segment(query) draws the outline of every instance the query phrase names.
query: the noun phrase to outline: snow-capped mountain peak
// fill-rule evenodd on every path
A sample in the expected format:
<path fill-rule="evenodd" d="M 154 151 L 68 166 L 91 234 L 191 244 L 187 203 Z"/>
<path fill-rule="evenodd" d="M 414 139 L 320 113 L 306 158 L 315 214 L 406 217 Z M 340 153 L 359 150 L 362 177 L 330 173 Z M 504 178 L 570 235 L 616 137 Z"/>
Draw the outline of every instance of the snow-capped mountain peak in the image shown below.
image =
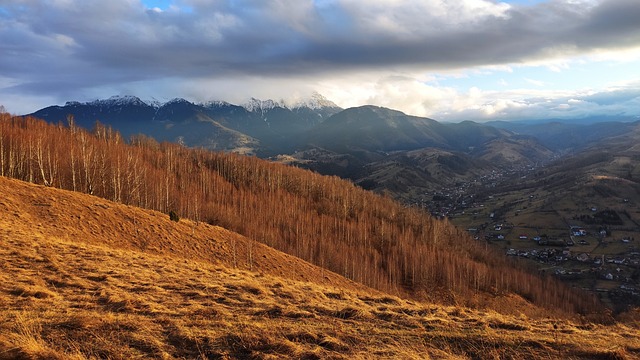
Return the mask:
<path fill-rule="evenodd" d="M 154 106 L 148 102 L 142 101 L 139 97 L 127 95 L 123 96 L 116 95 L 111 97 L 107 99 L 100 99 L 85 103 L 87 105 L 105 107 L 119 107 L 131 105 L 138 106 Z"/>
<path fill-rule="evenodd" d="M 219 100 L 212 100 L 199 104 L 202 106 L 206 108 L 214 108 L 221 107 L 230 106 L 231 104 L 225 101 Z"/>
<path fill-rule="evenodd" d="M 252 97 L 248 102 L 243 105 L 245 109 L 251 112 L 260 112 L 264 113 L 264 112 L 272 109 L 278 107 L 285 107 L 278 102 L 271 100 L 272 99 L 266 100 L 260 100 Z"/>
<path fill-rule="evenodd" d="M 308 108 L 314 110 L 325 108 L 340 108 L 336 104 L 326 98 L 318 92 L 313 92 L 309 98 L 296 101 L 290 106 L 291 109 Z"/>
<path fill-rule="evenodd" d="M 338 108 L 340 107 L 317 92 L 314 92 L 307 98 L 276 101 L 272 100 L 263 100 L 252 98 L 246 103 L 241 106 L 251 112 L 264 112 L 272 109 L 278 107 L 284 108 L 292 110 L 304 108 L 308 108 L 313 110 L 317 110 L 325 108 Z"/>
<path fill-rule="evenodd" d="M 116 95 L 105 99 L 99 99 L 85 102 L 71 101 L 66 102 L 64 106 L 80 106 L 85 105 L 103 108 L 121 108 L 125 106 L 148 106 L 157 109 L 170 105 L 185 104 L 189 104 L 201 106 L 207 108 L 213 108 L 233 105 L 231 103 L 220 100 L 214 100 L 196 104 L 182 98 L 175 98 L 165 102 L 160 101 L 154 98 L 147 101 L 131 95 Z M 241 105 L 245 109 L 250 112 L 258 112 L 263 114 L 275 108 L 283 108 L 291 110 L 306 108 L 314 110 L 319 110 L 325 108 L 341 109 L 337 105 L 320 94 L 315 92 L 306 98 L 297 98 L 286 100 L 275 101 L 270 99 L 266 100 L 261 100 L 253 97 L 247 102 Z"/>
<path fill-rule="evenodd" d="M 162 105 L 163 106 L 167 106 L 177 104 L 193 104 L 187 100 L 183 98 L 174 98 L 170 100 Z"/>

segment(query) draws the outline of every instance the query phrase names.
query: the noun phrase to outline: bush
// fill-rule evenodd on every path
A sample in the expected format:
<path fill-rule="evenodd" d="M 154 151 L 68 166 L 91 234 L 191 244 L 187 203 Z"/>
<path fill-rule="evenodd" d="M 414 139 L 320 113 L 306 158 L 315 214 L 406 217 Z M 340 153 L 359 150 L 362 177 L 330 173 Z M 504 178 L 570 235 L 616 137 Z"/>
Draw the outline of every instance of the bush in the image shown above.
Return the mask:
<path fill-rule="evenodd" d="M 179 217 L 174 211 L 170 211 L 169 214 L 170 220 L 172 221 L 179 222 L 180 218 Z"/>

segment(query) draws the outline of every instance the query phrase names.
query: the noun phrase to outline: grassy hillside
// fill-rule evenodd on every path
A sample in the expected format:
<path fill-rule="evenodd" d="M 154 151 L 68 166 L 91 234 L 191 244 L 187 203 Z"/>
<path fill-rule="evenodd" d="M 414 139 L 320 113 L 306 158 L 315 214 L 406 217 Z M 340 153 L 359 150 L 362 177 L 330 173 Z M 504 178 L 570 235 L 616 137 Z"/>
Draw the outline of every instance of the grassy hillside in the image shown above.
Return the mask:
<path fill-rule="evenodd" d="M 0 243 L 0 359 L 173 358 L 337 359 L 402 358 L 406 359 L 445 358 L 518 358 L 629 359 L 640 356 L 639 328 L 621 324 L 607 326 L 552 318 L 537 319 L 406 300 L 375 291 L 218 227 L 182 220 L 173 223 L 166 214 L 123 205 L 92 196 L 38 186 L 0 177 Z M 529 306 L 510 295 L 501 306 Z M 253 261 L 248 254 L 252 246 Z"/>
<path fill-rule="evenodd" d="M 184 148 L 175 144 L 161 144 L 140 136 L 125 144 L 119 134 L 100 125 L 91 133 L 74 126 L 53 125 L 31 118 L 14 118 L 4 114 L 0 120 L 0 175 L 91 194 L 115 201 L 167 213 L 174 211 L 180 216 L 220 226 L 379 290 L 402 296 L 451 304 L 487 306 L 486 299 L 497 295 L 515 293 L 538 305 L 557 311 L 589 313 L 603 311 L 594 298 L 564 285 L 550 277 L 540 277 L 537 273 L 516 268 L 501 254 L 495 253 L 445 221 L 438 221 L 419 210 L 405 207 L 396 202 L 363 190 L 346 181 L 333 177 L 325 177 L 303 170 L 270 163 L 254 158 Z"/>

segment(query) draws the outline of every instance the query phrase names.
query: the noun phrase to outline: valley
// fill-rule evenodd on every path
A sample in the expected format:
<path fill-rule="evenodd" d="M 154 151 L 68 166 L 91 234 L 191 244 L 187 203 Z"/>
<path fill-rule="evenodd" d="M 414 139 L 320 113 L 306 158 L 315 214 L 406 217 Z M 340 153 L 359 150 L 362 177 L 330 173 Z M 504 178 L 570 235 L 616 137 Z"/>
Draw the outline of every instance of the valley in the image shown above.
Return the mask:
<path fill-rule="evenodd" d="M 537 268 L 540 272 L 549 273 L 573 285 L 596 293 L 610 306 L 618 312 L 640 305 L 640 245 L 636 239 L 640 233 L 640 185 L 634 181 L 616 176 L 625 172 L 620 166 L 631 169 L 639 165 L 634 161 L 629 161 L 628 153 L 622 157 L 627 160 L 620 161 L 619 157 L 604 156 L 599 149 L 573 158 L 564 158 L 548 165 L 494 173 L 458 187 L 448 188 L 423 196 L 420 205 L 436 216 L 448 217 L 457 227 L 465 229 L 479 241 L 501 249 L 508 256 L 517 257 Z"/>

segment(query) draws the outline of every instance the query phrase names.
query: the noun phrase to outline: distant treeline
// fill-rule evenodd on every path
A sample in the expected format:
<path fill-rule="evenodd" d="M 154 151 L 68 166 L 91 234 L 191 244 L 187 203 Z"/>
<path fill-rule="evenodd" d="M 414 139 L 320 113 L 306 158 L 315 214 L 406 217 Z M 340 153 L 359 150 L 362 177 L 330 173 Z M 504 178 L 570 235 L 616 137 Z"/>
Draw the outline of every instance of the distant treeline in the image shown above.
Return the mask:
<path fill-rule="evenodd" d="M 377 289 L 405 296 L 470 305 L 475 294 L 514 292 L 539 305 L 568 312 L 588 313 L 601 309 L 595 297 L 569 287 L 553 278 L 540 276 L 533 272 L 514 267 L 514 263 L 444 221 L 436 220 L 419 209 L 407 208 L 389 198 L 366 191 L 336 177 L 327 177 L 305 170 L 264 161 L 256 158 L 187 148 L 171 143 L 159 143 L 149 137 L 137 136 L 126 141 L 115 131 L 98 123 L 91 132 L 75 126 L 72 117 L 64 123 L 53 125 L 37 119 L 0 114 L 0 175 L 39 184 L 92 194 L 114 201 L 168 213 L 172 211 L 180 216 L 221 226 Z"/>

